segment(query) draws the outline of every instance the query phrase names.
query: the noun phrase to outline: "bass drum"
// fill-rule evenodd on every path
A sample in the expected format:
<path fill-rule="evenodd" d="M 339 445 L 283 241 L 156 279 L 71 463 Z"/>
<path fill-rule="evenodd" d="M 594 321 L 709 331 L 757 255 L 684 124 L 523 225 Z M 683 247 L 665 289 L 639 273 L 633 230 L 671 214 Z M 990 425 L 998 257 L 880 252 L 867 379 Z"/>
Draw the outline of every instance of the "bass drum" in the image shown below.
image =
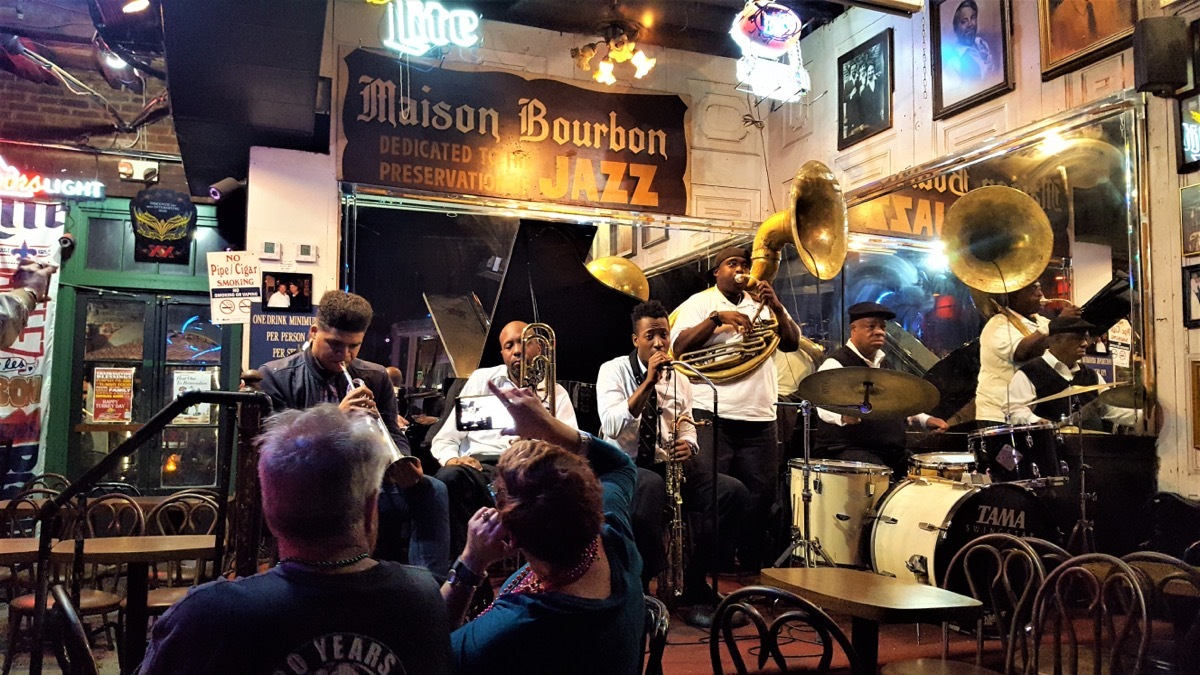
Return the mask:
<path fill-rule="evenodd" d="M 901 481 L 881 499 L 871 538 L 872 566 L 877 573 L 939 586 L 947 566 L 954 555 L 972 540 L 985 534 L 1005 533 L 1020 537 L 1036 537 L 1057 542 L 1057 531 L 1048 508 L 1029 490 L 1018 484 L 969 485 L 962 483 L 918 478 Z"/>

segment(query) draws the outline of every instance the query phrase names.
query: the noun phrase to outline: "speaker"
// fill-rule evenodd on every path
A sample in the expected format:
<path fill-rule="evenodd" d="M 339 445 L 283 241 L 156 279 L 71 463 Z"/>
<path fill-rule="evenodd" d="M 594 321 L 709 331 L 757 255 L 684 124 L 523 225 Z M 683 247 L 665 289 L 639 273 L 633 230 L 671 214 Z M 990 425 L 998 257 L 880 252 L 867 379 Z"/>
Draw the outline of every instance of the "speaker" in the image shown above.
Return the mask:
<path fill-rule="evenodd" d="M 1171 97 L 1179 89 L 1187 84 L 1187 62 L 1193 58 L 1187 25 L 1183 17 L 1146 17 L 1136 23 L 1133 39 L 1133 50 L 1135 66 L 1135 84 L 1138 92 L 1148 92 L 1161 97 Z"/>

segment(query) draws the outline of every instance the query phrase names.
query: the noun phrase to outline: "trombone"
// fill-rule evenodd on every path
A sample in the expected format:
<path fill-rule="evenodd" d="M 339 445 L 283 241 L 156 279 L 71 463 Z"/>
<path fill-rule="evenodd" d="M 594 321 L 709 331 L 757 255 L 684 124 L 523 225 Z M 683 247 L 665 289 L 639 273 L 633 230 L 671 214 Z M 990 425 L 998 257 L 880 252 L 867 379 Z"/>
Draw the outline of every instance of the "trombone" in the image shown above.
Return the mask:
<path fill-rule="evenodd" d="M 556 410 L 556 338 L 554 330 L 547 323 L 531 323 L 526 325 L 521 335 L 522 353 L 517 386 L 530 389 L 536 394 L 539 387 L 544 387 L 546 392 L 543 402 L 554 417 Z"/>

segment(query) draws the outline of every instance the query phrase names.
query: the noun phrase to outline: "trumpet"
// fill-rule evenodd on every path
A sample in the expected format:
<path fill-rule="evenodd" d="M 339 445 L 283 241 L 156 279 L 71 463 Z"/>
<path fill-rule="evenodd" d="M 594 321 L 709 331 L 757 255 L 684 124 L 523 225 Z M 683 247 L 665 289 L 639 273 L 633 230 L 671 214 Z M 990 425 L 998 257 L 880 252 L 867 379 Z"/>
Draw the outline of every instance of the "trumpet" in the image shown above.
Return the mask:
<path fill-rule="evenodd" d="M 389 454 L 389 464 L 396 462 L 402 459 L 404 456 L 399 449 L 386 426 L 378 414 L 368 414 L 373 431 L 380 435 L 386 447 Z M 348 391 L 365 385 L 364 381 L 360 379 L 351 377 L 346 364 L 343 364 L 343 374 L 349 387 Z"/>

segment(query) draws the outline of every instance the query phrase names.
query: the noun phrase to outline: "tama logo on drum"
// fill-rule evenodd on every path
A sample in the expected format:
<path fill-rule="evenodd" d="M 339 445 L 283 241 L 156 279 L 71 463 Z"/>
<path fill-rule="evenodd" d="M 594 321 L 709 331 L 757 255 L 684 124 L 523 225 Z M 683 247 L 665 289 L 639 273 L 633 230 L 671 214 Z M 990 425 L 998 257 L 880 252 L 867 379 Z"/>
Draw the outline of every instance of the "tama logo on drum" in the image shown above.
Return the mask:
<path fill-rule="evenodd" d="M 1024 510 L 983 505 L 979 505 L 977 524 L 1023 530 L 1026 526 L 1026 514 Z"/>

